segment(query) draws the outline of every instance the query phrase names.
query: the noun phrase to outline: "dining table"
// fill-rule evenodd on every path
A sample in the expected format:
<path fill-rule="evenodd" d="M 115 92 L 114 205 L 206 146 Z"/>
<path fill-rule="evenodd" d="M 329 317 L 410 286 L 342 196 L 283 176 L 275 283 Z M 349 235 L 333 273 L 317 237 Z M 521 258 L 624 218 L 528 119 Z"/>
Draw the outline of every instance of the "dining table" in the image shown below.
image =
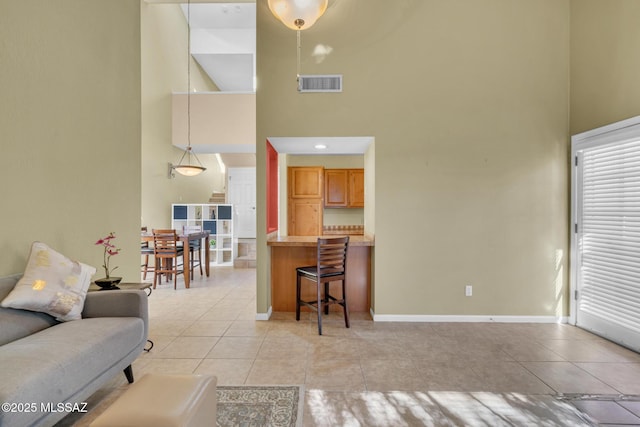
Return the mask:
<path fill-rule="evenodd" d="M 190 241 L 200 241 L 204 240 L 204 244 L 202 247 L 204 250 L 205 257 L 204 262 L 206 276 L 209 277 L 210 273 L 210 256 L 209 245 L 210 231 L 206 230 L 201 231 L 191 231 L 187 233 L 183 233 L 177 232 L 178 241 L 182 242 L 185 249 L 183 252 L 183 265 L 185 266 L 183 276 L 184 276 L 185 288 L 189 289 L 191 280 L 190 273 L 190 252 L 188 249 Z M 143 232 L 141 234 L 141 242 L 153 242 L 153 232 Z"/>

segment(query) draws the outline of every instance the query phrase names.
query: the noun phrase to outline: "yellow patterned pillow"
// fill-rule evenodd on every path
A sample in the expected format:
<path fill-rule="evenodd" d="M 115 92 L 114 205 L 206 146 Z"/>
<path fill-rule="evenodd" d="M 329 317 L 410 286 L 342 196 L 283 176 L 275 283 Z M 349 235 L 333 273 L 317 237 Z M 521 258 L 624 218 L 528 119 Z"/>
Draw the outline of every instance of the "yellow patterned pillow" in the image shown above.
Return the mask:
<path fill-rule="evenodd" d="M 25 272 L 14 288 L 0 305 L 4 307 L 47 313 L 60 321 L 67 321 L 80 319 L 87 291 L 93 275 L 97 271 L 94 267 L 71 260 L 40 242 L 33 242 L 31 251 Z"/>

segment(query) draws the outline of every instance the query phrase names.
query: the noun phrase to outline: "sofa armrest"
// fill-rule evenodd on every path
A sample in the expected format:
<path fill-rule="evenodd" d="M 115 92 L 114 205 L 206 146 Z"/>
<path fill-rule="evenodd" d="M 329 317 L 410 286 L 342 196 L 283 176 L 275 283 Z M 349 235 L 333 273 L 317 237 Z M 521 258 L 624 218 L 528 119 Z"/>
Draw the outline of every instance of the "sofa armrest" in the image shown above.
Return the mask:
<path fill-rule="evenodd" d="M 120 290 L 118 291 L 104 291 L 88 292 L 86 296 L 84 307 L 82 314 L 82 318 L 108 317 L 139 317 L 144 321 L 145 336 L 148 336 L 148 305 L 147 294 L 142 290 Z"/>

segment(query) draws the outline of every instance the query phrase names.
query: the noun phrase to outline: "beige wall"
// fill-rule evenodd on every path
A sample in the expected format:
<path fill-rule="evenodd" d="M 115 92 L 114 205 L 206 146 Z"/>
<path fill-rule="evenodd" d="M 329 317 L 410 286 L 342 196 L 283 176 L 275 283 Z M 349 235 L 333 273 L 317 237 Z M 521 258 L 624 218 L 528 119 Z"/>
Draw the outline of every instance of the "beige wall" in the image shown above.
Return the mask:
<path fill-rule="evenodd" d="M 0 225 L 0 276 L 23 272 L 32 240 L 40 240 L 69 256 L 98 268 L 97 277 L 101 277 L 102 251 L 93 243 L 113 230 L 123 252 L 111 261 L 120 268 L 114 272 L 130 281 L 139 278 L 140 154 L 140 20 L 138 3 L 124 0 L 110 1 L 60 0 L 54 1 L 0 1 L 0 98 L 0 146 L 2 160 L 0 194 L 2 209 Z"/>
<path fill-rule="evenodd" d="M 205 92 L 207 93 L 195 93 L 190 96 L 184 93 L 172 94 L 172 143 L 176 146 L 187 146 L 189 139 L 194 149 L 203 149 L 211 153 L 255 153 L 255 93 L 245 93 Z M 191 121 L 190 132 L 188 125 Z"/>
<path fill-rule="evenodd" d="M 168 179 L 168 163 L 177 164 L 183 152 L 172 145 L 171 117 L 173 92 L 187 92 L 187 27 L 186 22 L 178 4 L 150 4 L 141 0 L 141 32 L 142 94 L 142 207 L 141 224 L 151 228 L 169 227 L 171 223 L 171 203 L 206 203 L 213 191 L 225 191 L 225 180 L 213 155 L 197 155 L 207 170 L 198 177 L 185 177 L 178 174 L 172 179 Z M 216 89 L 212 82 L 202 72 L 195 61 L 191 62 L 191 87 L 199 91 L 210 91 Z"/>
<path fill-rule="evenodd" d="M 336 2 L 313 28 L 302 33 L 302 73 L 344 73 L 344 92 L 339 94 L 298 94 L 295 89 L 295 34 L 272 17 L 262 1 L 258 5 L 258 33 L 257 154 L 258 176 L 264 173 L 264 140 L 270 136 L 335 136 L 368 135 L 375 137 L 375 270 L 374 309 L 376 314 L 414 314 L 555 316 L 567 314 L 568 176 L 569 0 L 542 0 L 515 2 L 510 0 L 402 1 L 392 8 L 383 0 Z M 266 276 L 269 259 L 263 235 L 259 237 L 258 312 L 265 312 L 269 305 Z M 330 47 L 332 53 L 322 58 L 310 54 L 318 44 Z M 264 185 L 258 185 L 258 211 L 264 213 Z M 474 285 L 474 297 L 464 298 L 464 285 Z M 259 215 L 258 230 L 265 230 L 265 219 Z"/>
<path fill-rule="evenodd" d="M 640 2 L 636 0 L 572 0 L 571 5 L 571 133 L 575 134 L 634 116 L 640 115 L 640 24 Z"/>

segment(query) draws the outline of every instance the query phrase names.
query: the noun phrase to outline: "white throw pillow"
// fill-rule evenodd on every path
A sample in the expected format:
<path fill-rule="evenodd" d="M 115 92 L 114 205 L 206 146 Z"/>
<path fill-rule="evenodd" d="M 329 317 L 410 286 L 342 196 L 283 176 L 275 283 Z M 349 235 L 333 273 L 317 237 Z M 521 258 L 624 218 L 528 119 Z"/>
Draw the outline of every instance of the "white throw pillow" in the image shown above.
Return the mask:
<path fill-rule="evenodd" d="M 87 291 L 92 277 L 97 272 L 95 268 L 70 259 L 52 249 L 42 242 L 33 242 L 26 269 L 22 277 L 0 305 L 4 307 L 47 313 L 60 321 L 80 320 Z"/>

